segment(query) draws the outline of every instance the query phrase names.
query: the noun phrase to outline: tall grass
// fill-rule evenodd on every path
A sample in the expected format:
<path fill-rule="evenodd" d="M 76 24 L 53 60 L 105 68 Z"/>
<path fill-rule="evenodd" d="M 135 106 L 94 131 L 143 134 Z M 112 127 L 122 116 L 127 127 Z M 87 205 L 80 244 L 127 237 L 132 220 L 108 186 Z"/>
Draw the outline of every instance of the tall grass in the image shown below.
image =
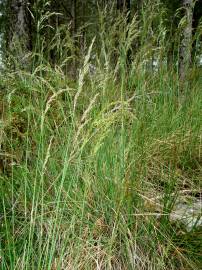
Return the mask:
<path fill-rule="evenodd" d="M 181 99 L 180 85 L 175 67 L 171 68 L 167 66 L 166 40 L 164 36 L 163 24 L 159 23 L 155 33 L 151 33 L 153 19 L 161 20 L 161 16 L 153 11 L 149 18 L 145 10 L 142 27 L 139 27 L 138 20 L 135 16 L 127 26 L 127 19 L 120 16 L 114 19 L 112 28 L 107 25 L 105 16 L 109 16 L 109 10 L 100 13 L 99 34 L 94 38 L 83 56 L 76 80 L 73 80 L 65 74 L 68 65 L 64 68 L 65 59 L 60 59 L 62 64 L 53 67 L 43 60 L 42 53 L 40 64 L 34 65 L 32 72 L 27 72 L 19 69 L 2 74 L 0 78 L 1 92 L 1 132 L 0 227 L 0 261 L 2 269 L 151 269 L 199 269 L 202 265 L 200 254 L 201 250 L 201 230 L 196 228 L 189 232 L 179 223 L 172 224 L 169 217 L 176 200 L 186 192 L 199 192 L 201 188 L 201 107 L 202 95 L 200 87 L 201 79 L 192 77 Z M 153 57 L 158 60 L 158 69 L 152 66 Z M 57 44 L 54 48 L 61 48 L 59 41 L 55 36 Z M 137 52 L 132 55 L 131 49 Z M 69 47 L 75 42 L 71 41 Z"/>

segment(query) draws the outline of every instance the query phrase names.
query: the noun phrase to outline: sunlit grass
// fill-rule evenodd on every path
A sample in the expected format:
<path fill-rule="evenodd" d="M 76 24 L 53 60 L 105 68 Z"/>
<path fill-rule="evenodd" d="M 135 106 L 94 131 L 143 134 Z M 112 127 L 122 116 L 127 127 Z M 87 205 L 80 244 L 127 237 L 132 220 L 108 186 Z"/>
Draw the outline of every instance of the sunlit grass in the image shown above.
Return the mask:
<path fill-rule="evenodd" d="M 165 59 L 166 55 L 162 36 L 162 48 L 158 47 L 156 55 L 163 59 L 158 68 L 154 70 L 149 63 L 155 44 L 154 39 L 150 49 L 146 40 L 147 26 L 146 22 L 140 31 L 137 27 L 135 18 L 125 30 L 126 19 L 118 18 L 116 24 L 110 33 L 102 31 L 100 48 L 97 43 L 100 37 L 94 39 L 83 57 L 82 64 L 75 80 L 70 79 L 64 72 L 63 66 L 52 67 L 43 61 L 30 72 L 19 70 L 7 72 L 0 77 L 0 85 L 2 89 L 1 102 L 1 147 L 0 216 L 1 220 L 0 241 L 0 260 L 2 269 L 161 269 L 199 269 L 201 265 L 200 257 L 201 247 L 201 230 L 194 230 L 188 233 L 180 224 L 171 224 L 169 217 L 176 200 L 184 190 L 201 191 L 201 98 L 200 79 L 191 79 L 182 93 L 175 68 L 168 70 Z M 139 40 L 141 36 L 141 45 L 136 55 L 128 62 L 128 52 L 134 41 Z M 120 27 L 124 30 L 120 32 L 119 46 L 115 48 L 112 32 Z M 101 30 L 105 27 L 101 19 Z M 94 64 L 94 72 L 90 70 Z M 94 53 L 96 58 L 91 59 Z"/>

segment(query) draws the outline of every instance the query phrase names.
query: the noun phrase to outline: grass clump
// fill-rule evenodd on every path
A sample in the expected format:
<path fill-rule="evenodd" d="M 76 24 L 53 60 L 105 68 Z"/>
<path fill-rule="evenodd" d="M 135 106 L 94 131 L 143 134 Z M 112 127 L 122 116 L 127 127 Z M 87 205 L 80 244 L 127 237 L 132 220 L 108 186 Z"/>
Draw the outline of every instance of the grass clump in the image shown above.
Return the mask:
<path fill-rule="evenodd" d="M 162 59 L 157 69 L 152 69 L 146 64 L 152 56 L 144 53 L 146 45 L 143 34 L 139 51 L 128 63 L 128 53 L 134 41 L 141 36 L 134 19 L 121 36 L 119 47 L 113 57 L 114 44 L 110 39 L 111 34 L 102 38 L 102 43 L 96 52 L 97 40 L 93 40 L 83 59 L 83 63 L 75 80 L 65 75 L 62 65 L 53 67 L 42 63 L 29 72 L 18 70 L 5 72 L 0 78 L 1 98 L 0 215 L 1 222 L 0 239 L 0 261 L 2 269 L 156 269 L 198 269 L 202 266 L 200 257 L 201 247 L 200 243 L 201 229 L 194 229 L 188 233 L 178 224 L 172 224 L 169 216 L 178 197 L 186 191 L 201 192 L 201 101 L 200 76 L 190 81 L 182 93 L 176 72 L 165 64 L 165 52 L 158 47 L 157 55 Z M 116 27 L 127 22 L 118 18 Z M 93 73 L 91 69 L 92 63 L 94 68 Z M 96 57 L 91 60 L 93 53 Z"/>

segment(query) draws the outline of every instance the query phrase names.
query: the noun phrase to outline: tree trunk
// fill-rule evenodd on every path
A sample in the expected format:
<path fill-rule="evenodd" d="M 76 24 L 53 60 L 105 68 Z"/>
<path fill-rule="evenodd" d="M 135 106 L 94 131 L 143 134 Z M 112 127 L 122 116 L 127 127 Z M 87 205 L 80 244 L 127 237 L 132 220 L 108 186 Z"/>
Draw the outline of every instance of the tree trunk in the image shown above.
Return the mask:
<path fill-rule="evenodd" d="M 194 1 L 192 0 L 183 0 L 183 6 L 185 10 L 186 24 L 183 31 L 183 37 L 181 43 L 180 50 L 179 69 L 179 73 L 180 79 L 182 82 L 185 81 L 189 66 L 190 66 L 191 60 L 192 40 L 192 27 L 193 13 Z"/>
<path fill-rule="evenodd" d="M 130 0 L 117 0 L 117 9 L 121 11 L 126 11 L 126 12 L 130 11 Z"/>
<path fill-rule="evenodd" d="M 25 47 L 29 47 L 28 45 L 29 39 L 28 32 L 29 34 L 29 29 L 27 17 L 27 0 L 12 0 L 11 5 L 12 14 L 11 33 L 11 44 L 14 38 L 16 38 L 21 42 L 27 46 Z"/>
<path fill-rule="evenodd" d="M 28 10 L 28 0 L 11 0 L 10 3 L 10 10 L 11 14 L 10 19 L 10 24 L 9 31 L 8 42 L 7 42 L 9 50 L 12 55 L 16 57 L 17 60 L 19 65 L 24 66 L 27 64 L 24 57 L 28 50 L 31 50 L 31 33 L 30 29 L 31 25 L 31 17 Z"/>
<path fill-rule="evenodd" d="M 72 17 L 71 21 L 71 25 L 72 35 L 74 42 L 74 52 L 71 72 L 70 72 L 72 77 L 75 77 L 76 73 L 76 49 L 77 43 L 76 45 L 77 41 L 76 39 L 77 23 L 77 15 L 76 10 L 77 4 L 77 0 L 71 0 L 71 17 Z"/>
<path fill-rule="evenodd" d="M 80 42 L 80 48 L 83 55 L 84 55 L 85 51 L 85 36 L 86 32 L 85 34 L 86 30 L 84 26 L 81 31 L 81 36 L 79 44 Z M 80 19 L 83 26 L 85 25 L 85 5 L 84 1 L 82 1 L 81 8 L 81 16 L 80 18 L 82 19 Z"/>
<path fill-rule="evenodd" d="M 76 0 L 72 0 L 71 5 L 71 10 L 72 20 L 71 25 L 73 37 L 75 35 L 76 31 L 77 24 L 76 21 L 77 17 L 76 19 Z"/>

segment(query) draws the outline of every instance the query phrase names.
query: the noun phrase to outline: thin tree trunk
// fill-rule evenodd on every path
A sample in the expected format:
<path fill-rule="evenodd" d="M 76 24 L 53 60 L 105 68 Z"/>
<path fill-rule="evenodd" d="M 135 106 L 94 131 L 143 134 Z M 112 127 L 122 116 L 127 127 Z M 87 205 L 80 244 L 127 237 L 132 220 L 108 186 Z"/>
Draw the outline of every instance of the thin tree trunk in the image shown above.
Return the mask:
<path fill-rule="evenodd" d="M 28 1 L 26 0 L 11 0 L 10 3 L 10 8 L 12 16 L 11 16 L 10 20 L 10 24 L 8 42 L 8 47 L 11 53 L 15 56 L 17 60 L 19 65 L 23 66 L 27 65 L 27 61 L 25 61 L 25 54 L 29 51 L 27 50 L 31 50 L 31 32 L 30 30 L 31 24 L 29 16 L 28 5 Z"/>
<path fill-rule="evenodd" d="M 76 45 L 77 47 L 76 40 L 77 23 L 77 14 L 76 12 L 77 0 L 72 0 L 71 3 L 71 14 L 72 18 L 71 25 L 72 35 L 74 42 L 74 51 L 72 67 L 71 74 L 73 78 L 76 74 Z"/>
<path fill-rule="evenodd" d="M 117 0 L 117 9 L 121 11 L 122 13 L 122 11 L 126 11 L 126 12 L 130 11 L 130 0 Z"/>
<path fill-rule="evenodd" d="M 29 29 L 27 21 L 27 10 L 26 12 L 27 6 L 27 0 L 12 0 L 11 7 L 11 8 L 13 11 L 12 26 L 11 33 L 12 37 L 11 38 L 11 43 L 13 39 L 16 38 L 21 42 L 27 47 L 28 47 L 28 41 L 29 43 L 28 36 L 28 31 Z"/>
<path fill-rule="evenodd" d="M 193 13 L 194 1 L 192 0 L 183 0 L 183 6 L 185 9 L 186 24 L 183 31 L 183 37 L 181 43 L 180 51 L 179 68 L 179 73 L 180 79 L 182 82 L 185 81 L 189 66 L 190 66 L 191 60 L 192 40 L 192 29 Z"/>
<path fill-rule="evenodd" d="M 76 22 L 76 18 L 77 20 L 76 15 L 76 0 L 72 0 L 71 7 L 72 22 L 71 23 L 72 32 L 73 36 L 75 35 L 76 31 L 76 26 L 77 28 Z"/>
<path fill-rule="evenodd" d="M 82 54 L 84 54 L 85 46 L 85 27 L 84 27 L 83 27 L 81 33 L 80 46 Z M 82 1 L 81 12 L 81 22 L 83 26 L 86 24 L 85 23 L 85 5 L 84 1 Z"/>

